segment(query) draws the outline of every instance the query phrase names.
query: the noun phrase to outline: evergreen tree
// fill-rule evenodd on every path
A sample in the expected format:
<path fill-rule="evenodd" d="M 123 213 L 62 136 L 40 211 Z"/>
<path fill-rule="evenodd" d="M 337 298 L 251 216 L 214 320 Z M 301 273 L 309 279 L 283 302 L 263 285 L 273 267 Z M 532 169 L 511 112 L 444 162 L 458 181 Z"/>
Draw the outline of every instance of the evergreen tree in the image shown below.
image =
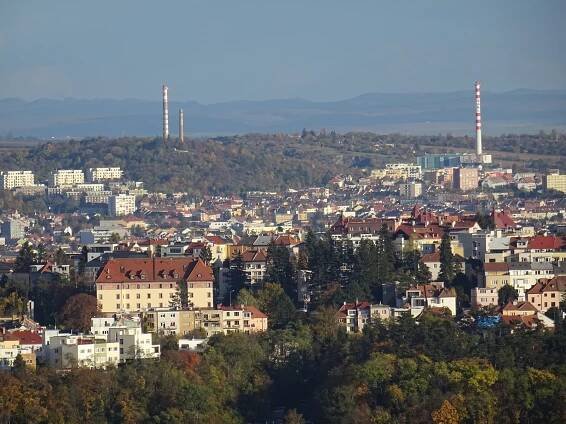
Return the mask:
<path fill-rule="evenodd" d="M 242 256 L 239 252 L 230 262 L 230 287 L 231 291 L 234 291 L 234 294 L 237 295 L 239 291 L 243 288 L 247 280 L 247 276 L 244 270 L 244 264 Z"/>
<path fill-rule="evenodd" d="M 451 285 L 456 275 L 456 268 L 454 256 L 452 252 L 451 243 L 449 234 L 446 230 L 441 240 L 440 251 L 440 267 L 439 280 L 444 282 L 447 286 Z"/>
<path fill-rule="evenodd" d="M 289 250 L 284 246 L 278 246 L 272 243 L 268 246 L 267 257 L 267 268 L 265 280 L 274 283 L 280 284 L 283 288 L 286 294 L 292 299 L 296 298 L 297 289 L 296 284 L 296 266 L 291 257 Z"/>
<path fill-rule="evenodd" d="M 199 256 L 200 259 L 208 265 L 211 262 L 212 258 L 212 253 L 210 248 L 208 247 L 210 246 L 205 246 L 205 247 L 201 249 Z"/>
<path fill-rule="evenodd" d="M 379 238 L 376 244 L 377 272 L 376 279 L 376 283 L 373 289 L 374 297 L 378 300 L 382 300 L 382 285 L 387 282 L 389 282 L 394 278 L 395 264 L 395 254 L 393 245 L 392 236 L 387 227 L 384 224 L 379 231 Z"/>
<path fill-rule="evenodd" d="M 79 275 L 83 275 L 85 271 L 86 265 L 88 261 L 88 248 L 86 245 L 82 247 L 78 265 L 78 269 Z"/>
<path fill-rule="evenodd" d="M 26 241 L 22 246 L 18 253 L 15 264 L 15 272 L 22 273 L 29 273 L 31 265 L 35 263 L 36 257 L 32 247 L 30 243 Z"/>

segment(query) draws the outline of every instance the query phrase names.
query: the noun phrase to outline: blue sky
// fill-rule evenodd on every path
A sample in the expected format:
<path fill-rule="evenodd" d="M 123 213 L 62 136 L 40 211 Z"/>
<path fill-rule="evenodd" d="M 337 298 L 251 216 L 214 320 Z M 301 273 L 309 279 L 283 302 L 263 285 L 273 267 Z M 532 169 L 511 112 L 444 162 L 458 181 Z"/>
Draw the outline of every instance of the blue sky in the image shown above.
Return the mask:
<path fill-rule="evenodd" d="M 566 0 L 476 0 L 472 1 L 446 0 L 278 0 L 184 0 L 180 1 L 108 0 L 87 1 L 71 0 L 0 0 L 0 97 L 19 97 L 29 99 L 44 97 L 115 98 L 159 98 L 162 80 L 169 84 L 171 100 L 198 100 L 205 103 L 240 99 L 263 99 L 301 97 L 316 100 L 340 99 L 370 92 L 418 92 L 470 90 L 475 79 L 481 79 L 485 90 L 502 91 L 520 88 L 566 89 L 566 25 Z"/>

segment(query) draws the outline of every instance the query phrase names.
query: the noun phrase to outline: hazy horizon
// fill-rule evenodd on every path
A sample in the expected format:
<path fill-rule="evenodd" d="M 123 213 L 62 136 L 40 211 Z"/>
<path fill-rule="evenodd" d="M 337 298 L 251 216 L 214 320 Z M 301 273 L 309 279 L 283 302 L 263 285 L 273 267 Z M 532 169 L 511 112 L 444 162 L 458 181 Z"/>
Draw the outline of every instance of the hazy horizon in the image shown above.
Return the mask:
<path fill-rule="evenodd" d="M 353 5 L 331 0 L 327 1 L 271 3 L 258 0 L 205 2 L 177 0 L 159 3 L 134 1 L 83 3 L 66 0 L 51 2 L 32 0 L 25 2 L 4 2 L 0 7 L 0 98 L 20 98 L 27 100 L 43 98 L 116 99 L 154 100 L 160 98 L 161 83 L 169 84 L 171 99 L 209 104 L 241 100 L 293 99 L 298 98 L 324 102 L 351 98 L 368 93 L 439 93 L 472 90 L 474 79 L 482 80 L 484 92 L 504 92 L 517 89 L 566 90 L 566 57 L 562 52 L 566 37 L 563 21 L 566 3 L 559 0 L 536 2 L 526 0 L 478 1 L 465 3 L 403 0 L 393 3 L 360 0 Z"/>

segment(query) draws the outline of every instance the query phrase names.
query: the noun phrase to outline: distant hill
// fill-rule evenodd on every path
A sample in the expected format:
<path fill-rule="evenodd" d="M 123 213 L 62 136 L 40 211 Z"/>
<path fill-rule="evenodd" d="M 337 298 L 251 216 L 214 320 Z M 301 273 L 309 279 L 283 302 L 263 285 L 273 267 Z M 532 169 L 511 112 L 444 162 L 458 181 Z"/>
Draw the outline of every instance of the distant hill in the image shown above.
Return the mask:
<path fill-rule="evenodd" d="M 292 99 L 257 101 L 235 101 L 205 105 L 195 102 L 170 102 L 171 133 L 175 135 L 177 126 L 177 110 L 182 107 L 185 111 L 185 132 L 194 135 L 219 135 L 258 132 L 299 132 L 302 128 L 335 130 L 340 132 L 355 131 L 397 132 L 411 134 L 425 134 L 452 133 L 458 135 L 472 133 L 474 125 L 474 108 L 472 90 L 448 93 L 406 94 L 366 94 L 341 101 L 317 102 L 300 99 Z M 47 138 L 102 136 L 155 136 L 161 133 L 161 102 L 132 99 L 117 100 L 109 99 L 41 99 L 33 101 L 7 98 L 0 100 L 0 135 L 27 136 Z M 482 106 L 485 132 L 491 134 L 536 132 L 540 130 L 566 130 L 566 91 L 543 91 L 522 89 L 503 93 L 482 92 Z"/>

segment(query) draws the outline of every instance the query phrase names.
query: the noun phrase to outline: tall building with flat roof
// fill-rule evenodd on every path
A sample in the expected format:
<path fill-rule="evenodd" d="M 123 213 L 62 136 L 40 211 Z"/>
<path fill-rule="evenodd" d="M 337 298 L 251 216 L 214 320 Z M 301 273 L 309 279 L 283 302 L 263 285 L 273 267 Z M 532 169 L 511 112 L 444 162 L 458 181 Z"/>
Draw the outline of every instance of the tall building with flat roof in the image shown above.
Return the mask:
<path fill-rule="evenodd" d="M 118 195 L 110 196 L 108 199 L 108 212 L 110 216 L 118 216 L 129 215 L 134 213 L 136 209 L 135 196 L 126 194 L 120 194 Z"/>
<path fill-rule="evenodd" d="M 74 186 L 78 184 L 84 184 L 85 180 L 84 174 L 82 170 L 63 170 L 52 171 L 49 177 L 49 187 L 55 187 Z"/>
<path fill-rule="evenodd" d="M 6 171 L 0 173 L 0 186 L 4 189 L 11 189 L 20 187 L 33 186 L 35 183 L 35 179 L 34 174 L 30 171 Z"/>
<path fill-rule="evenodd" d="M 548 174 L 543 176 L 543 182 L 545 190 L 554 190 L 566 193 L 566 174 L 561 175 L 559 170 L 553 170 Z"/>
<path fill-rule="evenodd" d="M 115 180 L 119 180 L 123 177 L 123 172 L 120 167 L 101 167 L 99 168 L 89 168 L 87 171 L 87 179 L 89 182 L 110 181 Z"/>
<path fill-rule="evenodd" d="M 0 226 L 2 237 L 4 237 L 6 241 L 22 239 L 25 235 L 25 226 L 23 222 L 17 219 L 7 219 Z"/>
<path fill-rule="evenodd" d="M 453 188 L 457 190 L 465 191 L 474 190 L 478 188 L 479 179 L 478 170 L 477 168 L 457 168 L 454 170 L 453 181 Z"/>

